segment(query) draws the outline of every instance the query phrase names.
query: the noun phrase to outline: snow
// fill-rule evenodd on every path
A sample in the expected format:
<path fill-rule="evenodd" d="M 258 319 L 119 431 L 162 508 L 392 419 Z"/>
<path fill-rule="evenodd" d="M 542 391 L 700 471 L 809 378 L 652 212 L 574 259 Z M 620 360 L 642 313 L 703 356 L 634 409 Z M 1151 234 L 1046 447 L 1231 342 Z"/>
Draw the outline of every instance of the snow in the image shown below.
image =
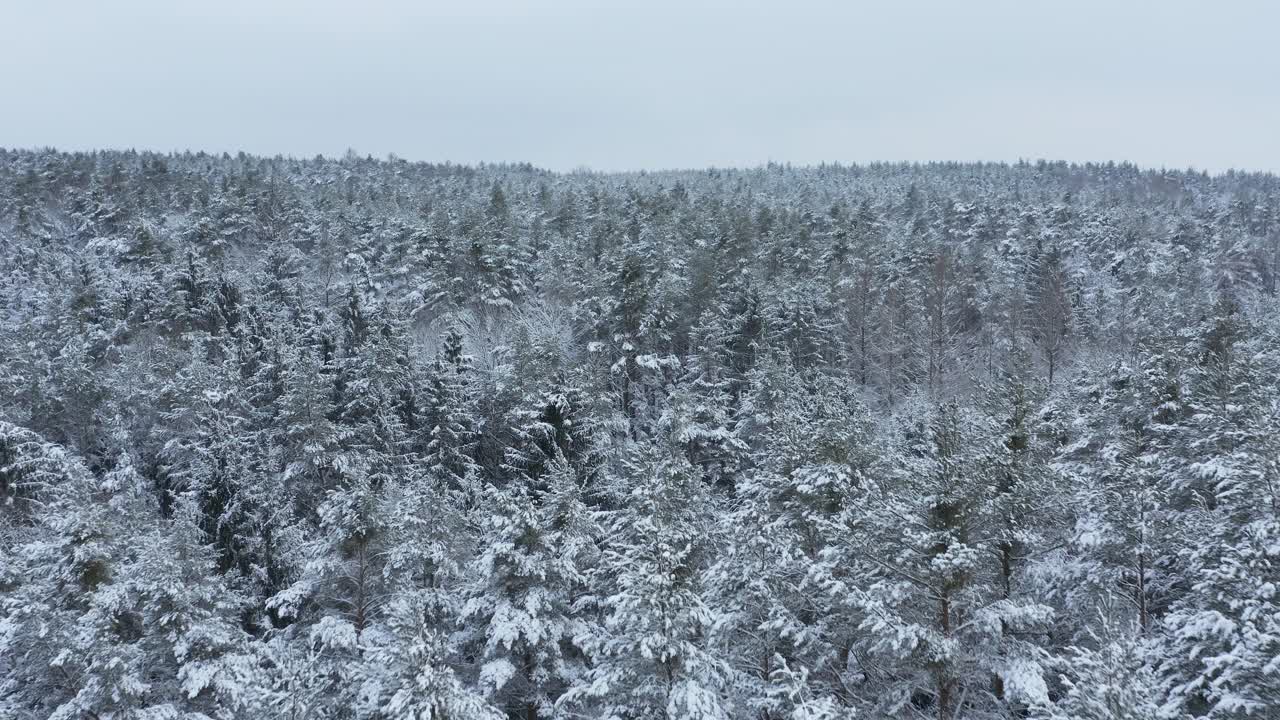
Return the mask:
<path fill-rule="evenodd" d="M 1266 717 L 1280 693 L 1280 316 L 1274 311 L 1280 192 L 1274 178 L 1045 163 L 845 167 L 564 175 L 522 166 L 465 167 L 377 161 L 0 150 L 0 717 L 214 719 L 249 717 L 455 718 L 556 717 L 834 720 L 853 717 L 1046 718 Z"/>

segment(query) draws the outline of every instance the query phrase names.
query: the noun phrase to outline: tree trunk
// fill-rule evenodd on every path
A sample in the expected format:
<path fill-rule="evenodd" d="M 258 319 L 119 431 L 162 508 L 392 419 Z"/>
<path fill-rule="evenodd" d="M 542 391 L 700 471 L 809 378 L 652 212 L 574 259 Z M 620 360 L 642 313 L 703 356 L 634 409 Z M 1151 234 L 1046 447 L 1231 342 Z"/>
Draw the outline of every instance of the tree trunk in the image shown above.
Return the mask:
<path fill-rule="evenodd" d="M 938 701 L 938 720 L 950 720 L 952 716 L 952 685 L 947 666 L 944 661 L 937 671 Z M 943 638 L 949 638 L 951 633 L 950 602 L 950 589 L 944 588 L 941 596 L 939 618 Z"/>

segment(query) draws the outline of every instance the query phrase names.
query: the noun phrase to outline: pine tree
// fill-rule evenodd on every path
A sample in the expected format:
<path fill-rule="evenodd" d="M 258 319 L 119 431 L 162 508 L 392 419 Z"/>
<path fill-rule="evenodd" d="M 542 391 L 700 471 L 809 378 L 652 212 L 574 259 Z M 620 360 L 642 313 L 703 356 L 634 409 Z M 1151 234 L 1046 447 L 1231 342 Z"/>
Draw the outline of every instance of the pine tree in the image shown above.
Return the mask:
<path fill-rule="evenodd" d="M 462 334 L 455 329 L 444 334 L 442 346 L 432 364 L 424 393 L 424 429 L 429 434 L 423 456 L 423 463 L 434 480 L 453 489 L 469 493 L 476 492 L 477 475 L 480 469 L 474 455 L 478 440 L 478 424 L 471 412 L 473 404 L 472 395 L 471 358 L 464 353 Z"/>
<path fill-rule="evenodd" d="M 501 720 L 503 714 L 465 686 L 447 665 L 447 641 L 431 624 L 432 611 L 424 608 L 424 603 L 413 596 L 407 596 L 396 601 L 389 609 L 389 622 L 379 643 L 368 648 L 364 659 L 354 676 L 360 682 L 354 708 L 356 717 L 372 719 L 390 717 L 430 720 L 454 718 L 475 718 L 479 720 Z"/>
<path fill-rule="evenodd" d="M 1039 703 L 1047 697 L 1040 653 L 1021 638 L 1044 627 L 1052 617 L 1051 609 L 1041 604 L 1004 598 L 995 565 L 985 560 L 999 548 L 999 537 L 992 532 L 995 519 L 991 436 L 981 420 L 950 404 L 938 408 L 928 420 L 909 423 L 899 449 L 901 466 L 893 487 L 882 489 L 872 513 L 860 508 L 846 520 L 854 550 L 834 546 L 824 560 L 847 570 L 827 569 L 826 591 L 843 600 L 857 614 L 862 632 L 855 640 L 855 653 L 864 664 L 863 681 L 875 688 L 875 712 L 900 713 L 910 706 L 944 720 L 994 705 L 996 690 L 988 678 L 999 677 L 999 692 L 1005 702 Z M 854 580 L 845 574 L 853 568 L 865 568 L 870 577 Z"/>
<path fill-rule="evenodd" d="M 17 545 L 5 570 L 5 585 L 12 585 L 1 605 L 6 630 L 0 646 L 14 663 L 5 667 L 4 698 L 20 717 L 191 715 L 226 704 L 229 689 L 220 683 L 216 668 L 222 656 L 238 648 L 244 640 L 236 615 L 244 608 L 238 594 L 215 571 L 215 556 L 199 529 L 196 503 L 184 501 L 171 520 L 161 520 L 130 458 L 123 454 L 100 477 L 93 474 L 78 460 L 57 447 L 28 442 L 21 449 L 23 466 L 36 476 L 60 479 L 49 487 L 44 508 L 27 542 Z"/>
<path fill-rule="evenodd" d="M 732 676 L 716 648 L 717 619 L 701 579 L 714 547 L 714 537 L 707 521 L 706 492 L 686 458 L 669 446 L 637 446 L 627 460 L 626 468 L 631 490 L 627 503 L 607 528 L 611 539 L 604 552 L 602 571 L 593 579 L 598 592 L 608 587 L 600 601 L 605 617 L 603 634 L 591 647 L 593 666 L 584 682 L 565 695 L 565 703 L 608 718 L 682 717 L 687 718 L 729 718 L 733 711 L 726 691 Z"/>
<path fill-rule="evenodd" d="M 818 565 L 823 552 L 842 542 L 846 532 L 840 525 L 845 515 L 863 503 L 877 468 L 869 412 L 836 380 L 815 383 L 815 389 L 795 389 L 773 410 L 759 465 L 746 473 L 736 489 L 741 501 L 731 516 L 731 540 L 707 575 L 726 616 L 725 631 L 735 650 L 735 667 L 746 706 L 769 716 L 785 716 L 813 703 L 836 713 L 847 699 L 842 681 L 852 635 L 847 618 L 810 584 L 826 581 Z"/>
<path fill-rule="evenodd" d="M 1063 670 L 1059 675 L 1064 690 L 1052 705 L 1039 708 L 1037 715 L 1056 720 L 1139 720 L 1164 716 L 1164 709 L 1159 702 L 1159 680 L 1150 667 L 1152 650 L 1148 641 L 1104 627 L 1108 635 L 1092 638 L 1091 646 L 1071 646 L 1055 664 Z"/>
<path fill-rule="evenodd" d="M 1164 623 L 1169 645 L 1163 664 L 1176 708 L 1209 717 L 1247 717 L 1256 712 L 1266 712 L 1280 691 L 1277 675 L 1280 646 L 1280 606 L 1273 591 L 1280 579 L 1280 499 L 1273 433 L 1261 429 L 1276 423 L 1276 388 L 1263 368 L 1275 366 L 1274 349 L 1262 349 L 1245 333 L 1233 303 L 1225 300 L 1205 339 L 1203 352 L 1189 379 L 1190 414 L 1184 448 L 1190 455 L 1185 482 L 1175 483 L 1174 492 L 1186 492 L 1196 499 L 1193 508 L 1178 518 L 1187 536 L 1197 538 L 1183 552 L 1190 590 L 1179 596 Z"/>
<path fill-rule="evenodd" d="M 484 537 L 484 552 L 476 559 L 461 622 L 473 631 L 481 660 L 478 685 L 498 705 L 527 720 L 554 715 L 558 699 L 581 679 L 586 669 L 585 646 L 597 632 L 576 600 L 588 591 L 588 573 L 592 571 L 601 534 L 594 512 L 587 506 L 582 485 L 563 456 L 558 454 L 538 488 L 515 483 L 503 488 L 489 487 L 484 505 L 492 513 Z"/>

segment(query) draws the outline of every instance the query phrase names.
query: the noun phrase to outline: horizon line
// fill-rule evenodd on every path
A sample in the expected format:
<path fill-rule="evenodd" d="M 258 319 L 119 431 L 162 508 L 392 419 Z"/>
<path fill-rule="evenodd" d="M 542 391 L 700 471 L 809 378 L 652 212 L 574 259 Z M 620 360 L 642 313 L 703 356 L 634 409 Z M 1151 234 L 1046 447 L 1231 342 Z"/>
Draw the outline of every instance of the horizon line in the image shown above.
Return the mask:
<path fill-rule="evenodd" d="M 1141 173 L 1176 173 L 1208 176 L 1214 178 L 1232 175 L 1280 176 L 1279 170 L 1231 167 L 1221 170 L 1211 170 L 1194 166 L 1152 165 L 1126 160 L 1076 160 L 1022 157 L 1015 160 L 828 160 L 813 162 L 802 162 L 770 159 L 752 164 L 641 168 L 597 168 L 584 163 L 565 169 L 556 169 L 526 160 L 479 160 L 473 161 L 409 159 L 392 151 L 380 156 L 350 148 L 340 154 L 329 154 L 322 152 L 307 156 L 290 153 L 269 154 L 244 150 L 211 150 L 187 148 L 163 150 L 132 147 L 102 147 L 66 149 L 51 145 L 21 147 L 0 145 L 0 153 L 51 153 L 60 155 L 125 153 L 177 157 L 185 155 L 234 158 L 245 156 L 265 160 L 280 160 L 296 162 L 372 162 L 482 169 L 492 167 L 526 166 L 533 170 L 558 175 L 630 175 L 695 173 L 712 171 L 733 172 L 747 172 L 778 167 L 800 171 L 830 168 L 853 169 L 882 167 L 983 166 L 1010 167 L 1047 165 L 1080 168 L 1113 166 L 1134 169 Z"/>

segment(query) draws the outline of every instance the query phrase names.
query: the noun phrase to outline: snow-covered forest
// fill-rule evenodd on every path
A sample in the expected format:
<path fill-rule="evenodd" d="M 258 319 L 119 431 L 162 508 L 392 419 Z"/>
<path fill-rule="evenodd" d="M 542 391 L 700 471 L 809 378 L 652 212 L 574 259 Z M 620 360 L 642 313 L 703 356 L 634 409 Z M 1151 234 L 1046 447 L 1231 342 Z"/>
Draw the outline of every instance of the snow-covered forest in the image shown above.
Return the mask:
<path fill-rule="evenodd" d="M 1280 718 L 1280 177 L 1054 163 L 822 166 L 622 174 L 550 173 L 525 165 L 467 167 L 388 160 L 0 150 L 0 717 L 16 720 L 654 718 L 695 720 Z"/>

